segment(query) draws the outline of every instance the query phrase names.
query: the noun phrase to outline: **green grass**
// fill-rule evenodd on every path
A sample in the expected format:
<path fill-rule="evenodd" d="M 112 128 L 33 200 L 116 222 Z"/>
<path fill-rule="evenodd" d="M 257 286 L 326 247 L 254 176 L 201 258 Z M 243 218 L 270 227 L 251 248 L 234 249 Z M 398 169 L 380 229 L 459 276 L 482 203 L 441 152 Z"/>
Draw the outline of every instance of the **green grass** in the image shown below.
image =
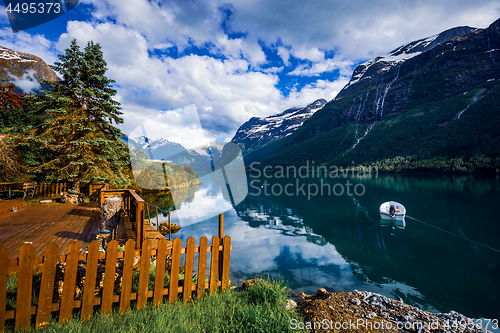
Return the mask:
<path fill-rule="evenodd" d="M 290 332 L 290 319 L 303 320 L 292 310 L 287 310 L 284 305 L 287 298 L 287 289 L 282 281 L 271 280 L 258 283 L 241 292 L 230 290 L 205 296 L 200 299 L 184 304 L 177 302 L 173 304 L 161 304 L 158 308 L 149 303 L 145 308 L 138 311 L 133 310 L 121 316 L 115 309 L 111 315 L 101 316 L 96 310 L 93 319 L 82 323 L 77 315 L 64 325 L 58 325 L 54 317 L 49 326 L 39 332 L 101 332 L 105 333 L 114 332 L 213 332 Z"/>

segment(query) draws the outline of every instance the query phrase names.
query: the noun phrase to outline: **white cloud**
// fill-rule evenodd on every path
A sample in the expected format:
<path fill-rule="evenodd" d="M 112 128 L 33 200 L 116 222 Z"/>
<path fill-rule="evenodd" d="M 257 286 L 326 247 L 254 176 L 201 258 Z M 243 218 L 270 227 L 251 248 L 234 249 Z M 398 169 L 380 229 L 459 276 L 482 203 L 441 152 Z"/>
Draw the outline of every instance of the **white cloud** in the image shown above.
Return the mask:
<path fill-rule="evenodd" d="M 56 54 L 67 48 L 72 37 L 76 37 L 82 45 L 91 39 L 101 44 L 109 70 L 107 75 L 117 81 L 118 94 L 116 98 L 122 103 L 127 126 L 128 119 L 143 119 L 145 114 L 175 109 L 188 105 L 196 105 L 200 113 L 202 125 L 209 130 L 212 137 L 229 138 L 241 124 L 253 116 L 265 116 L 280 112 L 290 107 L 306 105 L 319 98 L 332 99 L 348 80 L 355 62 L 383 54 L 407 42 L 435 34 L 452 27 L 462 25 L 485 27 L 500 16 L 500 6 L 497 1 L 472 2 L 463 0 L 446 0 L 442 1 L 418 0 L 415 4 L 392 0 L 360 3 L 335 0 L 300 1 L 294 0 L 284 3 L 277 0 L 243 0 L 231 3 L 221 0 L 209 0 L 200 2 L 177 0 L 161 1 L 133 0 L 80 0 L 85 4 L 92 4 L 92 21 L 85 22 L 71 21 L 67 23 L 67 33 L 62 35 L 56 44 L 42 36 L 19 32 L 14 35 L 8 27 L 0 30 L 1 46 L 37 55 L 50 64 L 57 60 Z M 304 87 L 293 89 L 286 98 L 277 87 L 282 67 L 263 68 L 269 62 L 262 45 L 275 50 L 285 66 L 291 66 L 291 57 L 309 61 L 294 69 L 289 75 L 314 77 L 322 73 L 339 70 L 340 77 L 334 81 L 318 80 Z M 211 52 L 215 56 L 187 55 L 176 59 L 154 55 L 153 50 L 166 50 L 175 46 L 180 53 L 192 45 Z M 229 37 L 227 33 L 238 33 L 238 38 Z M 229 19 L 221 25 L 229 11 Z M 222 54 L 227 60 L 217 59 Z"/>
<path fill-rule="evenodd" d="M 11 28 L 0 29 L 0 42 L 1 46 L 20 52 L 27 53 L 38 56 L 39 57 L 48 64 L 52 64 L 58 60 L 54 43 L 41 35 L 31 35 L 23 31 L 15 33 L 12 32 Z"/>
<path fill-rule="evenodd" d="M 402 2 L 398 0 L 356 2 L 356 1 L 327 0 L 307 1 L 293 0 L 285 2 L 276 0 L 250 0 L 233 2 L 233 15 L 230 25 L 233 30 L 246 32 L 270 45 L 278 40 L 284 45 L 291 46 L 292 51 L 302 52 L 309 49 L 334 50 L 350 59 L 368 59 L 376 55 L 383 54 L 407 42 L 432 35 L 456 26 L 466 25 L 484 28 L 500 16 L 500 4 L 496 1 L 471 2 L 466 0 L 447 0 L 441 1 L 421 0 L 414 2 Z"/>
<path fill-rule="evenodd" d="M 35 75 L 36 71 L 32 69 L 30 69 L 24 74 L 19 78 L 9 73 L 10 76 L 14 79 L 12 82 L 13 84 L 23 90 L 24 93 L 31 93 L 41 88 L 41 84 L 37 81 L 34 75 Z"/>
<path fill-rule="evenodd" d="M 282 47 L 278 47 L 278 54 L 281 58 L 285 66 L 290 66 L 289 57 L 290 59 L 290 54 L 288 50 L 286 48 Z"/>
<path fill-rule="evenodd" d="M 266 57 L 260 46 L 255 42 L 249 42 L 246 40 L 241 38 L 233 39 L 229 39 L 227 35 L 223 34 L 218 34 L 216 41 L 216 54 L 218 50 L 218 52 L 222 53 L 225 57 L 237 59 L 246 59 L 255 67 L 266 62 Z"/>
<path fill-rule="evenodd" d="M 352 74 L 352 69 L 351 69 L 354 64 L 352 61 L 344 59 L 339 60 L 334 58 L 332 59 L 328 59 L 311 64 L 302 64 L 295 68 L 292 72 L 288 73 L 288 75 L 307 76 L 317 76 L 322 73 L 329 72 L 339 69 L 341 75 L 345 75 L 346 76 Z"/>
<path fill-rule="evenodd" d="M 296 58 L 305 60 L 309 60 L 314 62 L 318 62 L 324 60 L 325 56 L 324 52 L 320 51 L 317 47 L 313 47 L 307 48 L 303 47 L 297 50 L 293 50 L 293 54 Z"/>
<path fill-rule="evenodd" d="M 350 78 L 341 76 L 337 80 L 333 81 L 323 80 L 317 80 L 315 83 L 304 86 L 301 90 L 293 89 L 291 90 L 285 103 L 288 107 L 292 107 L 298 105 L 307 105 L 317 99 L 322 98 L 326 99 L 328 101 L 332 100 L 348 82 Z"/>

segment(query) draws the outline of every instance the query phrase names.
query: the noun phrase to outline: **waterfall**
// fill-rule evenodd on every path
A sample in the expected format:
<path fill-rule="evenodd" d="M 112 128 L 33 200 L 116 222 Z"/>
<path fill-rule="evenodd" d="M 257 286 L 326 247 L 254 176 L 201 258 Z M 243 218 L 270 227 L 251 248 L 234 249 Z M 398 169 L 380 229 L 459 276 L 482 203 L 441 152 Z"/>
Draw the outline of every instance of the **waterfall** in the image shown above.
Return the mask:
<path fill-rule="evenodd" d="M 373 128 L 378 121 L 382 120 L 384 103 L 385 103 L 385 99 L 392 85 L 399 77 L 400 70 L 400 66 L 396 64 L 397 68 L 396 74 L 392 81 L 387 84 L 384 89 L 382 94 L 380 94 L 380 88 L 382 87 L 383 83 L 382 83 L 377 87 L 376 92 L 374 104 L 375 109 L 375 113 L 376 119 L 370 124 L 369 124 L 367 128 L 361 137 L 359 137 L 359 121 L 361 117 L 359 109 L 358 114 L 356 120 L 356 126 L 355 137 L 357 138 L 357 142 L 350 148 L 343 154 L 345 154 L 349 151 L 355 148 L 359 143 Z M 368 91 L 364 102 L 365 103 L 368 96 L 369 91 Z M 380 110 L 380 115 L 378 114 Z M 363 107 L 364 110 L 364 103 Z"/>

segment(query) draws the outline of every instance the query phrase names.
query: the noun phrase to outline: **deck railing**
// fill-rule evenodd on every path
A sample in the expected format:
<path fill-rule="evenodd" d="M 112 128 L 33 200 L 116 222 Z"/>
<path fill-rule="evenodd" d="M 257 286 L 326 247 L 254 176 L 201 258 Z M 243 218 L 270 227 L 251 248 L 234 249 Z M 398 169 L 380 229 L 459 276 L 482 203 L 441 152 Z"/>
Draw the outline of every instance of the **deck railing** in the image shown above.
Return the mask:
<path fill-rule="evenodd" d="M 119 308 L 122 313 L 129 311 L 132 300 L 136 300 L 137 311 L 145 306 L 150 297 L 156 306 L 163 302 L 164 296 L 168 296 L 169 303 L 175 302 L 181 294 L 183 303 L 190 301 L 194 293 L 199 299 L 207 289 L 213 294 L 219 286 L 224 290 L 230 285 L 229 272 L 231 241 L 230 236 L 225 236 L 222 246 L 217 235 L 212 240 L 212 245 L 208 246 L 206 237 L 201 238 L 197 247 L 192 237 L 187 239 L 186 247 L 181 247 L 181 239 L 175 238 L 171 248 L 167 248 L 169 243 L 166 239 L 160 239 L 157 250 L 152 249 L 150 240 L 144 241 L 143 250 L 136 250 L 134 240 L 127 241 L 124 252 L 118 251 L 118 244 L 116 240 L 110 242 L 105 253 L 99 251 L 99 243 L 94 241 L 88 245 L 88 253 L 84 254 L 80 253 L 79 243 L 75 241 L 69 246 L 67 255 L 58 255 L 58 243 L 48 243 L 43 257 L 34 257 L 33 244 L 21 245 L 19 258 L 8 260 L 8 248 L 0 246 L 0 332 L 4 332 L 6 320 L 14 320 L 15 330 L 29 330 L 33 314 L 35 317 L 35 325 L 37 329 L 48 325 L 52 312 L 58 312 L 58 323 L 63 323 L 72 317 L 73 310 L 79 308 L 81 321 L 91 319 L 95 306 L 100 307 L 101 314 L 107 314 L 111 312 L 114 303 L 119 303 Z M 7 309 L 7 284 L 10 274 L 17 274 L 17 289 L 15 309 Z M 62 292 L 56 301 L 53 297 L 58 263 L 65 263 Z M 148 289 L 151 256 L 156 256 L 156 269 L 153 289 Z M 82 260 L 85 260 L 85 276 L 82 293 L 76 293 L 77 275 L 81 275 Z M 137 292 L 132 292 L 132 279 L 134 271 L 134 261 L 140 257 L 135 269 L 139 269 L 139 279 Z M 120 291 L 115 290 L 115 272 L 119 263 L 123 267 Z M 171 254 L 170 282 L 165 289 L 166 256 Z M 178 279 L 181 260 L 181 254 L 185 254 L 184 278 L 182 282 Z M 195 254 L 198 254 L 197 281 L 193 281 Z M 41 272 L 41 279 L 38 285 L 33 283 L 34 272 Z M 104 277 L 102 285 L 95 283 L 99 275 Z M 209 259 L 210 269 L 207 265 L 207 252 L 212 252 Z M 34 296 L 39 300 L 37 304 L 33 304 Z M 39 292 L 34 295 L 33 284 Z"/>
<path fill-rule="evenodd" d="M 144 201 L 134 190 L 126 189 L 117 190 L 113 189 L 100 189 L 100 197 L 99 201 L 101 206 L 107 198 L 115 195 L 122 196 L 124 200 L 122 206 L 123 211 L 128 217 L 132 223 L 133 229 L 136 233 L 136 242 L 137 248 L 141 249 L 145 238 L 145 222 Z"/>
<path fill-rule="evenodd" d="M 48 197 L 52 197 L 57 196 L 62 192 L 67 190 L 69 186 L 68 183 L 38 183 L 37 181 L 35 189 L 34 196 Z M 9 187 L 7 186 L 0 186 L 0 191 L 7 191 Z M 15 187 L 18 188 L 22 188 L 22 183 L 18 183 L 20 184 Z M 31 196 L 31 193 L 28 194 Z M 13 187 L 12 189 L 14 189 L 14 185 Z"/>

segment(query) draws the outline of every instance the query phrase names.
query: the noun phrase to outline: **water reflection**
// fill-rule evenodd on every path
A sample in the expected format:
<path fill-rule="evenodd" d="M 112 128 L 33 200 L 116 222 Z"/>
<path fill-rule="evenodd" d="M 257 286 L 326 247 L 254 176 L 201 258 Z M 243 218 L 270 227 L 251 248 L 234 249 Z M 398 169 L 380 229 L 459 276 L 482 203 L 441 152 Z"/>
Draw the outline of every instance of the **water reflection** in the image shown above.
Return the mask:
<path fill-rule="evenodd" d="M 402 220 L 391 220 L 380 218 L 380 225 L 383 227 L 389 227 L 391 231 L 391 235 L 394 235 L 396 228 L 401 229 L 405 229 L 406 225 L 406 223 L 404 219 Z"/>
<path fill-rule="evenodd" d="M 469 176 L 449 177 L 382 175 L 377 178 L 352 179 L 365 185 L 366 195 L 356 197 L 346 195 L 333 197 L 317 196 L 308 200 L 304 197 L 250 195 L 233 210 L 228 204 L 225 216 L 225 234 L 231 235 L 233 247 L 231 255 L 231 278 L 234 283 L 262 274 L 279 275 L 287 279 L 293 288 L 310 293 L 321 287 L 334 291 L 350 291 L 354 289 L 374 291 L 396 299 L 402 298 L 406 302 L 431 311 L 459 311 L 471 317 L 498 318 L 500 306 L 498 282 L 500 278 L 500 254 L 412 220 L 395 221 L 393 227 L 380 220 L 378 208 L 383 201 L 396 200 L 406 206 L 408 215 L 495 248 L 500 234 L 500 226 L 498 222 L 500 195 L 498 179 L 492 178 L 488 186 L 486 179 Z M 214 205 L 222 205 L 219 194 L 211 191 L 210 184 L 204 184 L 194 196 L 194 200 L 185 206 L 193 215 Z M 179 236 L 184 240 L 190 237 L 212 236 L 217 234 L 217 217 L 202 222 L 182 226 Z M 479 224 L 477 212 L 486 208 Z M 281 179 L 267 180 L 273 182 L 286 182 Z M 327 179 L 333 184 L 339 180 Z M 307 182 L 320 182 L 317 178 Z"/>

